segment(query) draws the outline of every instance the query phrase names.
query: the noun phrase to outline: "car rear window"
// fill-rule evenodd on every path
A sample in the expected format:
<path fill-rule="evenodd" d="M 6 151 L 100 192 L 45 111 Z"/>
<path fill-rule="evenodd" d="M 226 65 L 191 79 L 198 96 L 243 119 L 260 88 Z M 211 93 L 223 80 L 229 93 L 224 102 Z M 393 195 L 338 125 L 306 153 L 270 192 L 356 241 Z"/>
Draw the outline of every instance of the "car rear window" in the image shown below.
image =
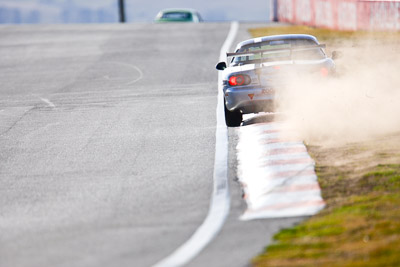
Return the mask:
<path fill-rule="evenodd" d="M 269 61 L 292 60 L 314 60 L 323 59 L 325 56 L 325 54 L 321 48 L 316 47 L 315 49 L 311 49 L 299 51 L 290 51 L 290 48 L 294 48 L 296 47 L 318 45 L 314 41 L 305 39 L 291 39 L 289 40 L 276 40 L 270 41 L 251 44 L 241 47 L 237 52 L 252 52 L 262 50 L 271 50 L 271 52 L 256 54 L 252 55 L 238 56 L 233 58 L 232 62 L 240 64 L 246 62 L 250 63 L 254 61 Z M 272 51 L 277 49 L 287 49 L 289 50 Z"/>
<path fill-rule="evenodd" d="M 192 18 L 191 13 L 187 12 L 167 12 L 169 13 L 164 13 L 162 16 L 163 19 L 180 20 L 190 20 Z"/>

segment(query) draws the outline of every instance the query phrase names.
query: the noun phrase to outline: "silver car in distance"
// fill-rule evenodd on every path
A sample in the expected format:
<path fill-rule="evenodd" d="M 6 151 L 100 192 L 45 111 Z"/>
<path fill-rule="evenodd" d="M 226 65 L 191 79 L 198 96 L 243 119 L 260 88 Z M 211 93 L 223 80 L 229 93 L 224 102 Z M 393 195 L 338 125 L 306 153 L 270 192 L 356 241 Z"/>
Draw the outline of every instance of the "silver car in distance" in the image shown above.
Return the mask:
<path fill-rule="evenodd" d="M 281 77 L 281 73 L 288 73 L 292 72 L 301 73 L 318 73 L 323 76 L 327 76 L 335 72 L 335 65 L 333 60 L 337 54 L 333 51 L 332 58 L 327 57 L 324 50 L 325 46 L 320 44 L 314 36 L 302 34 L 290 34 L 286 35 L 278 35 L 268 36 L 247 40 L 238 44 L 234 53 L 227 53 L 227 56 L 232 58 L 228 67 L 226 62 L 219 62 L 216 66 L 217 70 L 223 71 L 223 85 L 226 126 L 231 127 L 241 126 L 244 114 L 263 112 L 272 112 L 274 109 L 274 96 L 276 91 L 282 84 L 282 80 L 278 81 L 277 77 Z"/>

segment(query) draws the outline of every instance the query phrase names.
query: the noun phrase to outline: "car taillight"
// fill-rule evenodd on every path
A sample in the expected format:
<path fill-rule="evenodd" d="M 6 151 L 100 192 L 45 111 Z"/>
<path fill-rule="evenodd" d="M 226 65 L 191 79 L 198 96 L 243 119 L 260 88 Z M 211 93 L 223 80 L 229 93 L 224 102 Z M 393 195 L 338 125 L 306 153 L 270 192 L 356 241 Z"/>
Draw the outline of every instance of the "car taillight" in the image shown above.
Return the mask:
<path fill-rule="evenodd" d="M 326 68 L 324 67 L 320 69 L 320 71 L 321 75 L 325 77 L 328 76 L 329 72 L 330 71 Z"/>
<path fill-rule="evenodd" d="M 229 85 L 232 86 L 239 86 L 246 85 L 250 84 L 251 80 L 251 79 L 248 75 L 244 75 L 241 74 L 237 75 L 233 75 L 229 77 Z"/>

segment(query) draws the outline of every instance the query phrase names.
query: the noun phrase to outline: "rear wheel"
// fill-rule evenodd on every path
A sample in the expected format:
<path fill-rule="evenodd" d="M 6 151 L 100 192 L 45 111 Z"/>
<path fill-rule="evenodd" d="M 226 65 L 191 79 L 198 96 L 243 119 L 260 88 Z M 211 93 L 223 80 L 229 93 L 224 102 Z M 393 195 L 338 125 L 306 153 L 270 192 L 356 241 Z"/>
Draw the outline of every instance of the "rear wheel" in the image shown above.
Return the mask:
<path fill-rule="evenodd" d="M 234 111 L 232 112 L 227 109 L 225 104 L 225 100 L 224 98 L 224 103 L 225 119 L 226 125 L 229 127 L 239 127 L 243 119 L 242 113 L 239 111 Z"/>

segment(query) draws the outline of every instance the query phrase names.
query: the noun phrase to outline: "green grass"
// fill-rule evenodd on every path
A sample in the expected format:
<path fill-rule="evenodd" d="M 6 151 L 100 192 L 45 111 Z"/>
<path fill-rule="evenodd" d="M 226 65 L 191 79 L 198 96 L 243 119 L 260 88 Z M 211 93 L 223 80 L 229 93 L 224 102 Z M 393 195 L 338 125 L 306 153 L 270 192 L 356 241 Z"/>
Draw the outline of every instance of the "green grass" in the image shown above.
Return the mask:
<path fill-rule="evenodd" d="M 388 165 L 378 165 L 364 174 L 355 183 L 358 189 L 351 190 L 343 201 L 338 204 L 331 203 L 331 208 L 324 211 L 301 224 L 290 229 L 286 229 L 275 235 L 275 243 L 267 248 L 265 253 L 254 259 L 253 264 L 257 266 L 315 266 L 319 265 L 326 266 L 400 266 L 400 165 L 392 164 Z M 323 192 L 332 189 L 322 187 Z M 342 180 L 349 179 L 343 175 Z M 328 205 L 331 199 L 327 199 Z"/>

